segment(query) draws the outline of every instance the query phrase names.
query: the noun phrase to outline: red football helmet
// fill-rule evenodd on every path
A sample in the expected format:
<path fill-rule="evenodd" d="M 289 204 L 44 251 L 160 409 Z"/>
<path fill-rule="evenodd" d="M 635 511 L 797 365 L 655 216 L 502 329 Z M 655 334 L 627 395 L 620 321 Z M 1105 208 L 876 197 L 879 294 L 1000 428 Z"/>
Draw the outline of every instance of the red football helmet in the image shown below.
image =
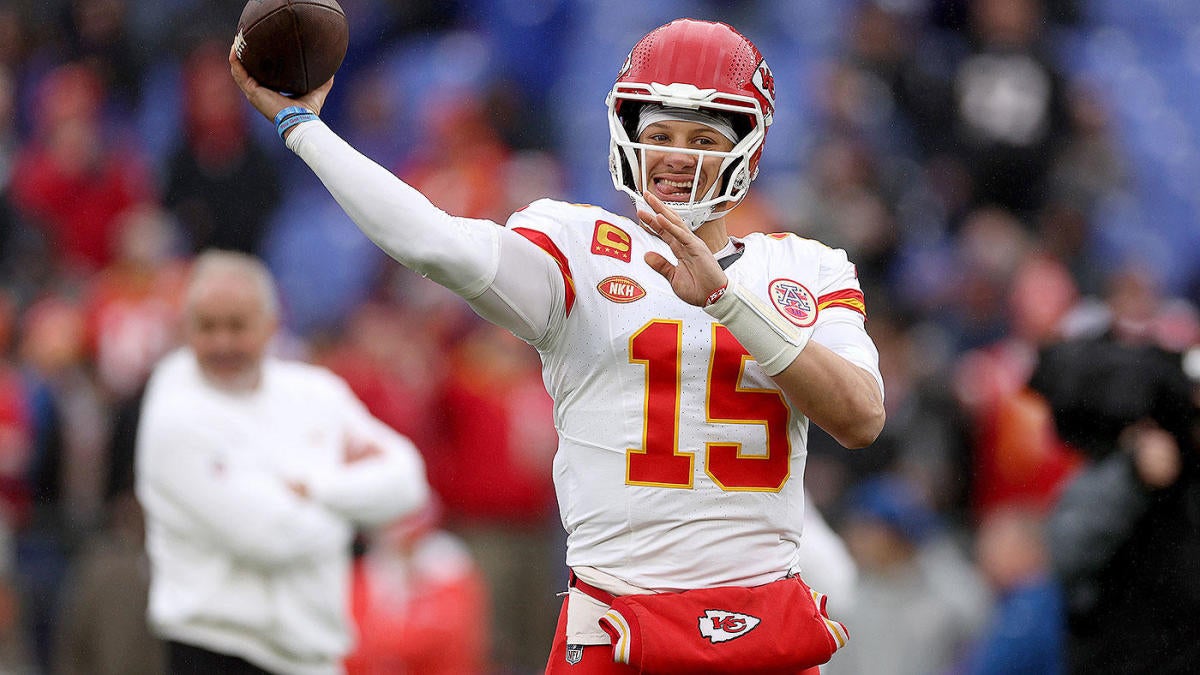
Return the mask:
<path fill-rule="evenodd" d="M 646 180 L 644 152 L 656 147 L 635 142 L 639 110 L 647 103 L 719 114 L 731 120 L 738 139 L 731 152 L 680 150 L 701 156 L 723 156 L 719 179 L 705 195 L 697 195 L 698 186 L 694 186 L 689 201 L 669 204 L 694 229 L 728 211 L 714 212 L 717 205 L 728 204 L 730 209 L 742 200 L 757 172 L 767 129 L 774 113 L 774 78 L 758 48 L 729 24 L 680 18 L 658 28 L 643 37 L 630 52 L 606 101 L 609 113 L 610 147 L 610 171 L 616 188 L 628 194 L 640 208 L 648 209 L 639 193 Z"/>

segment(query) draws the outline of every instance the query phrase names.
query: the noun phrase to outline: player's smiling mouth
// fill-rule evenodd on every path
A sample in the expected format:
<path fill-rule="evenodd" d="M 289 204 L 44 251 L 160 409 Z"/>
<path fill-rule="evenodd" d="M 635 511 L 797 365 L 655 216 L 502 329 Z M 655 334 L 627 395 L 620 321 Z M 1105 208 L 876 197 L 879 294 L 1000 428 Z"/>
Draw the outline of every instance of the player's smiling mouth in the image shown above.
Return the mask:
<path fill-rule="evenodd" d="M 663 177 L 657 177 L 653 179 L 654 188 L 659 195 L 663 199 L 672 198 L 670 201 L 681 201 L 678 197 L 690 198 L 694 186 L 694 182 L 691 178 L 685 179 L 675 179 Z"/>

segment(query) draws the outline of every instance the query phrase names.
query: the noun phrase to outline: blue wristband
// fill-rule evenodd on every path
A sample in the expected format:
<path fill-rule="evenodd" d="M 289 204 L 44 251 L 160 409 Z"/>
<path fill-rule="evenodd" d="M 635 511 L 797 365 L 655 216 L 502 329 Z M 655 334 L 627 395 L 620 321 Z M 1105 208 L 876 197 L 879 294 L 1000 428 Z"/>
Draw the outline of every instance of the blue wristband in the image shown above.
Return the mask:
<path fill-rule="evenodd" d="M 319 118 L 316 114 L 305 108 L 298 106 L 290 106 L 283 109 L 275 116 L 274 121 L 278 135 L 283 139 L 285 131 L 303 122 L 318 120 Z"/>

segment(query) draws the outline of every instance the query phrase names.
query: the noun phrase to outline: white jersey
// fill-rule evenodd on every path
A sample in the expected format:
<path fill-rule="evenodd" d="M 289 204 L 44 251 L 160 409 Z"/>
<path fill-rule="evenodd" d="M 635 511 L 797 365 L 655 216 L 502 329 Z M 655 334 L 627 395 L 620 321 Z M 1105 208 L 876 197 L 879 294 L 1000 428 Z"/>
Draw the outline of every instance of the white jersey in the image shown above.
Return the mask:
<path fill-rule="evenodd" d="M 507 226 L 547 251 L 558 263 L 567 288 L 561 317 L 535 345 L 542 356 L 544 382 L 555 403 L 555 420 L 561 440 L 553 471 L 563 524 L 568 533 L 567 565 L 594 567 L 643 588 L 663 590 L 766 583 L 796 569 L 804 510 L 803 478 L 808 423 L 727 330 L 699 308 L 680 301 L 666 280 L 642 260 L 648 250 L 674 259 L 667 245 L 632 221 L 596 207 L 542 200 L 513 215 Z M 800 324 L 847 320 L 861 327 L 864 310 L 855 271 L 843 252 L 796 236 L 754 234 L 742 240 L 743 253 L 736 263 L 740 281 Z M 868 357 L 865 366 L 877 376 L 878 366 Z"/>
<path fill-rule="evenodd" d="M 151 566 L 148 619 L 157 636 L 244 658 L 269 671 L 299 675 L 330 675 L 343 672 L 341 661 L 352 644 L 352 626 L 348 612 L 350 545 L 356 526 L 377 526 L 423 507 L 429 495 L 422 457 L 410 441 L 371 416 L 342 379 L 322 367 L 268 357 L 264 360 L 261 384 L 252 392 L 231 393 L 212 387 L 203 376 L 193 352 L 184 347 L 161 359 L 148 382 L 137 437 L 136 491 L 146 517 L 146 546 Z M 346 438 L 370 442 L 382 452 L 377 456 L 347 465 L 344 458 Z M 309 488 L 308 498 L 298 498 L 287 483 L 302 482 Z"/>

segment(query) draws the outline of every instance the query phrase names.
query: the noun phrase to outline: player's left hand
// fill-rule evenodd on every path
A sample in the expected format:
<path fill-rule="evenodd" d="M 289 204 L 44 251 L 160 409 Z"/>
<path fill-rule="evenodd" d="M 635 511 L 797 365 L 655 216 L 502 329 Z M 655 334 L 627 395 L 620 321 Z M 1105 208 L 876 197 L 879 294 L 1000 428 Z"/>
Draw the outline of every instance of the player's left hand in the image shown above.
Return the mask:
<path fill-rule="evenodd" d="M 677 263 L 673 264 L 657 252 L 647 252 L 644 258 L 647 264 L 666 278 L 679 298 L 692 305 L 703 307 L 712 293 L 728 284 L 728 278 L 707 245 L 683 222 L 681 218 L 655 195 L 647 191 L 644 198 L 653 211 L 638 210 L 638 219 L 666 242 L 677 259 Z"/>

